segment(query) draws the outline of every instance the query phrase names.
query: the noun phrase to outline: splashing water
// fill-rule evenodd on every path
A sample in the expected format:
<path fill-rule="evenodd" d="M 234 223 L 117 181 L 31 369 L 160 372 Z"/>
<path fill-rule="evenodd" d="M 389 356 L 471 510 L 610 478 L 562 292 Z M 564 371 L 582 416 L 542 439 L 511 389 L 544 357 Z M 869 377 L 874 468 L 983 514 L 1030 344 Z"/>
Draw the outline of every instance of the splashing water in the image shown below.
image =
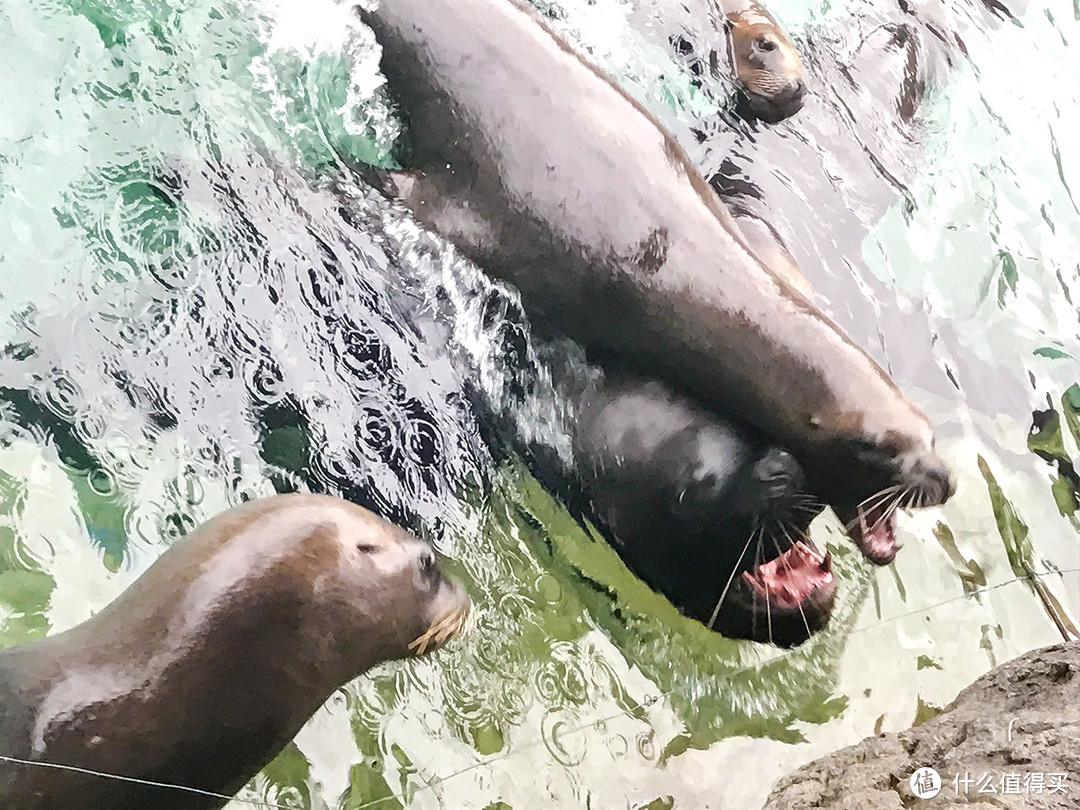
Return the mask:
<path fill-rule="evenodd" d="M 1059 625 L 1080 602 L 1076 471 L 1080 440 L 1080 230 L 1074 193 L 1080 169 L 1067 147 L 1080 123 L 1078 21 L 1034 1 L 1015 22 L 991 19 L 975 4 L 911 4 L 921 14 L 905 36 L 923 49 L 913 74 L 883 4 L 770 4 L 804 49 L 814 95 L 797 117 L 762 132 L 718 124 L 723 98 L 703 95 L 669 58 L 663 40 L 621 1 L 541 3 L 561 29 L 665 121 L 705 172 L 750 179 L 763 193 L 738 202 L 775 225 L 831 315 L 882 362 L 932 418 L 961 486 L 949 505 L 901 520 L 906 547 L 892 567 L 871 572 L 832 521 L 819 520 L 814 535 L 834 556 L 842 594 L 829 628 L 792 653 L 721 639 L 682 617 L 630 575 L 603 541 L 584 532 L 512 459 L 493 459 L 479 439 L 476 400 L 511 415 L 520 434 L 565 450 L 567 419 L 545 362 L 552 350 L 531 338 L 515 296 L 340 175 L 336 156 L 388 163 L 401 129 L 386 100 L 370 35 L 344 5 L 147 0 L 7 0 L 0 13 L 0 453 L 0 640 L 7 645 L 69 627 L 105 605 L 184 531 L 244 497 L 301 487 L 345 494 L 418 531 L 448 553 L 474 596 L 471 631 L 432 658 L 384 667 L 343 689 L 239 798 L 300 807 L 532 807 L 689 806 L 756 808 L 777 776 L 820 753 L 880 729 L 901 728 L 995 663 L 1061 636 L 1047 605 L 1060 603 Z"/>

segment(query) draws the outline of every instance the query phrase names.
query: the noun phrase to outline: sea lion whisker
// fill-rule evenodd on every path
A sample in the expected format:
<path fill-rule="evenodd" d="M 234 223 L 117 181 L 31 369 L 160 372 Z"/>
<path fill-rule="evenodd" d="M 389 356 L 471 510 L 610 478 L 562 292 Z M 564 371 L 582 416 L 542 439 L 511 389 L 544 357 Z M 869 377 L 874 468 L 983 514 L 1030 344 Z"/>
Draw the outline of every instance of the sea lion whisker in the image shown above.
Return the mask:
<path fill-rule="evenodd" d="M 859 504 L 864 507 L 872 501 L 881 499 L 882 497 L 886 497 L 902 490 L 905 485 L 897 483 L 884 488 L 869 496 Z"/>
<path fill-rule="evenodd" d="M 801 600 L 796 604 L 808 636 L 813 635 Z M 782 526 L 781 529 L 783 531 L 785 538 L 789 543 L 789 547 L 793 547 L 796 541 L 791 536 L 788 532 L 787 528 Z M 774 537 L 774 543 L 779 551 L 779 545 Z"/>
<path fill-rule="evenodd" d="M 427 630 L 407 646 L 411 650 L 415 650 L 417 655 L 423 654 L 426 650 L 429 642 L 435 637 L 439 629 L 438 623 L 432 623 Z"/>
<path fill-rule="evenodd" d="M 921 496 L 921 491 L 914 485 L 908 485 L 903 491 L 897 499 L 898 504 L 905 508 L 913 506 L 917 503 Z"/>
<path fill-rule="evenodd" d="M 710 630 L 712 629 L 719 612 L 721 605 L 726 597 L 744 556 L 754 538 L 758 530 L 754 529 L 748 538 L 738 559 L 733 567 L 730 575 L 721 593 L 714 609 L 706 626 Z"/>
<path fill-rule="evenodd" d="M 883 508 L 880 514 L 874 522 L 869 528 L 871 533 L 875 533 L 893 517 L 900 505 L 900 499 L 897 498 Z"/>
<path fill-rule="evenodd" d="M 425 632 L 407 646 L 411 650 L 416 650 L 417 655 L 424 654 L 430 641 L 434 641 L 438 645 L 457 634 L 463 626 L 468 616 L 468 610 L 454 610 L 440 616 L 431 623 Z"/>
<path fill-rule="evenodd" d="M 860 511 L 870 511 L 883 503 L 901 491 L 903 485 L 897 484 L 882 489 L 860 502 L 857 508 Z"/>
<path fill-rule="evenodd" d="M 773 627 L 771 619 L 771 602 L 769 590 L 769 584 L 766 580 L 764 584 L 766 596 L 765 601 L 767 626 L 769 642 L 773 644 Z"/>
<path fill-rule="evenodd" d="M 898 499 L 886 510 L 883 513 L 877 522 L 876 522 L 874 530 L 876 531 L 879 526 L 884 525 L 889 526 L 890 535 L 893 531 L 893 530 L 891 525 L 895 518 L 896 513 L 900 510 L 901 507 Z"/>
<path fill-rule="evenodd" d="M 891 499 L 895 497 L 896 493 L 901 489 L 900 485 L 894 485 L 880 491 L 874 495 L 860 503 L 856 510 L 856 514 L 854 518 L 844 524 L 845 528 L 850 531 L 853 528 L 858 527 L 862 528 L 865 523 L 865 514 L 881 507 Z"/>

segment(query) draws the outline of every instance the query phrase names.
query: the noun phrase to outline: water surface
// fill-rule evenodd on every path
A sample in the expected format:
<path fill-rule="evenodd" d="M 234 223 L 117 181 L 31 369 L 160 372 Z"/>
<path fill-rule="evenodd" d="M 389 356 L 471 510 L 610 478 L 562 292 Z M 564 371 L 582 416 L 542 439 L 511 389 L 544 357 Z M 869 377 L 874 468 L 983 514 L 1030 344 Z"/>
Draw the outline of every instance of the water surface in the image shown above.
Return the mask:
<path fill-rule="evenodd" d="M 1069 149 L 1080 121 L 1076 14 L 1060 4 L 1030 2 L 1015 21 L 988 16 L 977 3 L 912 4 L 921 63 L 910 80 L 905 52 L 887 45 L 899 12 L 883 3 L 777 1 L 772 7 L 804 48 L 814 93 L 802 114 L 766 131 L 717 124 L 721 97 L 702 94 L 618 0 L 545 4 L 563 30 L 668 124 L 704 171 L 749 178 L 764 192 L 744 205 L 772 222 L 808 275 L 828 312 L 884 364 L 939 427 L 939 446 L 960 477 L 957 496 L 944 507 L 900 518 L 903 550 L 891 568 L 870 570 L 827 516 L 814 524 L 815 539 L 836 555 L 842 593 L 830 627 L 795 652 L 721 639 L 686 620 L 629 574 L 600 538 L 585 533 L 514 461 L 494 457 L 481 441 L 469 391 L 514 412 L 520 430 L 559 445 L 561 412 L 543 373 L 546 347 L 530 338 L 512 294 L 347 183 L 345 204 L 330 188 L 339 154 L 385 161 L 401 129 L 385 103 L 369 34 L 336 4 L 57 0 L 7 0 L 0 12 L 0 499 L 0 641 L 6 645 L 70 627 L 107 603 L 192 525 L 246 497 L 297 488 L 343 493 L 412 528 L 453 557 L 478 606 L 470 633 L 427 660 L 385 666 L 343 689 L 231 806 L 264 800 L 297 807 L 668 807 L 757 808 L 775 779 L 804 761 L 881 729 L 899 729 L 950 701 L 960 687 L 996 663 L 1059 638 L 1080 603 L 1080 550 L 1073 460 L 1080 460 L 1080 226 L 1076 198 L 1080 161 Z M 917 90 L 911 110 L 899 103 L 906 82 Z"/>

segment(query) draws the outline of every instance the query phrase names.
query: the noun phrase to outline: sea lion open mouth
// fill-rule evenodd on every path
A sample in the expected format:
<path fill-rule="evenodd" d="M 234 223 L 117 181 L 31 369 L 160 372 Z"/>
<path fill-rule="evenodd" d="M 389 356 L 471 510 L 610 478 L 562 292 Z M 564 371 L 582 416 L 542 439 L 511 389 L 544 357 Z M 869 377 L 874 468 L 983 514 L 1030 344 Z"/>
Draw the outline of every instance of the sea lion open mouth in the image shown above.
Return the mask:
<path fill-rule="evenodd" d="M 780 610 L 796 610 L 818 592 L 836 585 L 835 577 L 832 572 L 832 558 L 829 552 L 823 557 L 802 541 L 796 541 L 791 547 L 774 559 L 760 564 L 741 574 L 742 579 L 751 589 L 756 599 Z"/>
<path fill-rule="evenodd" d="M 857 508 L 853 510 L 834 509 L 844 525 L 850 537 L 865 557 L 876 565 L 887 565 L 893 561 L 899 549 L 895 536 L 895 504 L 881 504 L 869 509 Z"/>
<path fill-rule="evenodd" d="M 830 554 L 821 555 L 807 536 L 803 535 L 772 559 L 757 562 L 741 572 L 737 587 L 731 594 L 733 604 L 723 609 L 717 608 L 717 617 L 723 619 L 727 625 L 725 634 L 783 647 L 793 647 L 803 643 L 826 625 L 831 614 L 838 588 L 838 581 L 832 570 L 832 558 Z M 773 545 L 778 552 L 781 546 Z"/>

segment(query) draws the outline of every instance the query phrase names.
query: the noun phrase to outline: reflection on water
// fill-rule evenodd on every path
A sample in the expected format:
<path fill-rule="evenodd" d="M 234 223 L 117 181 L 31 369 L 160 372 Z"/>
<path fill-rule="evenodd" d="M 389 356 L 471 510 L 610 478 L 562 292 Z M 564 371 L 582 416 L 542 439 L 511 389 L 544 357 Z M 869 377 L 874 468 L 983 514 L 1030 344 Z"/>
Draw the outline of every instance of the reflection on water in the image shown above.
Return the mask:
<path fill-rule="evenodd" d="M 829 518 L 815 524 L 815 539 L 835 554 L 841 594 L 830 628 L 791 653 L 721 638 L 684 619 L 628 573 L 607 545 L 578 526 L 511 458 L 491 458 L 474 413 L 513 412 L 515 429 L 561 447 L 563 412 L 513 296 L 337 175 L 335 153 L 385 161 L 400 130 L 383 99 L 370 40 L 344 9 L 239 4 L 8 0 L 0 11 L 0 74 L 19 79 L 0 82 L 0 438 L 0 638 L 5 645 L 70 626 L 106 603 L 190 526 L 246 496 L 296 488 L 340 492 L 414 528 L 452 556 L 477 605 L 472 631 L 431 659 L 388 666 L 342 690 L 246 793 L 294 806 L 530 807 L 678 806 L 757 807 L 775 777 L 830 747 L 912 722 L 995 662 L 1068 633 L 1080 601 L 1076 463 L 1080 458 L 1077 166 L 1065 147 L 1078 125 L 1076 21 L 1034 4 L 1014 22 L 974 2 L 913 4 L 771 5 L 805 50 L 814 95 L 796 118 L 767 130 L 734 127 L 717 114 L 724 94 L 703 95 L 670 59 L 664 40 L 615 0 L 558 3 L 556 21 L 669 124 L 741 216 L 768 221 L 806 272 L 826 309 L 889 368 L 939 425 L 944 452 L 962 479 L 953 502 L 901 520 L 907 546 L 891 568 L 870 571 Z M 1014 66 L 1038 59 L 1040 78 Z"/>

